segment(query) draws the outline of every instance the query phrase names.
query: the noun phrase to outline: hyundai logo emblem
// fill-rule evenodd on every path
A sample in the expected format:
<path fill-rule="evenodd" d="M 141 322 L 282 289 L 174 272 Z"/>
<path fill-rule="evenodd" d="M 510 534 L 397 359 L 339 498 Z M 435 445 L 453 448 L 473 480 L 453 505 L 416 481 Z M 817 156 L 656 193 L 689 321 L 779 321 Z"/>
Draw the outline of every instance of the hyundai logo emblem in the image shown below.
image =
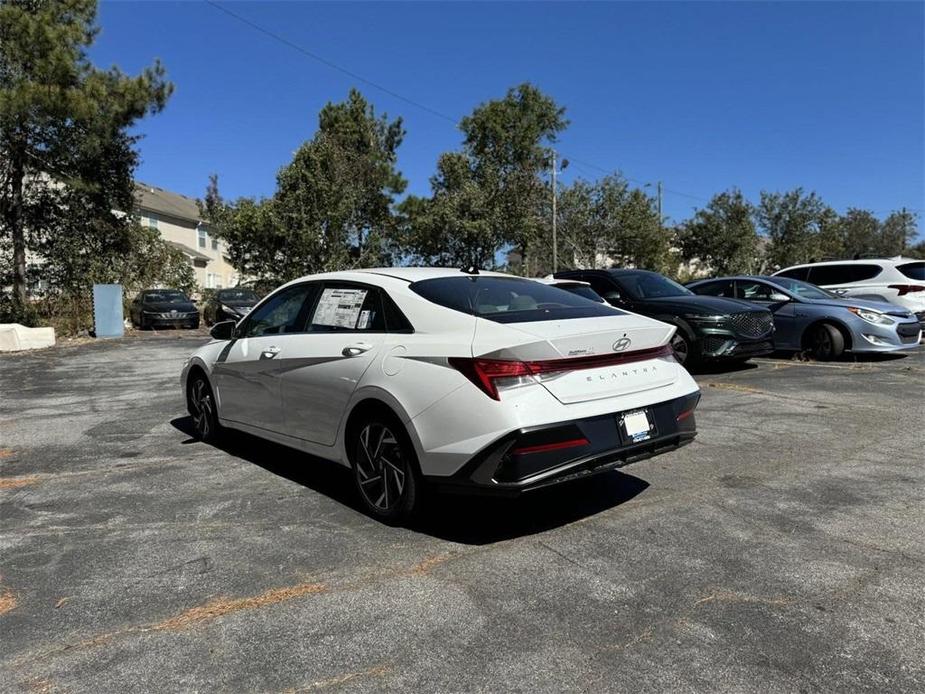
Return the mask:
<path fill-rule="evenodd" d="M 614 342 L 612 346 L 613 350 L 617 352 L 623 351 L 627 349 L 631 344 L 631 339 L 625 336 Z"/>

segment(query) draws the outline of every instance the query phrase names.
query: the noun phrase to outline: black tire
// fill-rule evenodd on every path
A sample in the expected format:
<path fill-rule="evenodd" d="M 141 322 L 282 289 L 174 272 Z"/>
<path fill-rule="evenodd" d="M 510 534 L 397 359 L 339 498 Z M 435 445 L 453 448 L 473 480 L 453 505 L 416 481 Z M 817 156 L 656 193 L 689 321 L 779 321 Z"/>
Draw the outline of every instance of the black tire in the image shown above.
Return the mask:
<path fill-rule="evenodd" d="M 698 355 L 696 354 L 694 345 L 690 339 L 678 328 L 671 340 L 671 346 L 674 352 L 675 359 L 683 366 L 690 366 L 696 363 Z"/>
<path fill-rule="evenodd" d="M 811 354 L 816 360 L 825 361 L 837 359 L 845 352 L 845 338 L 839 329 L 830 323 L 823 323 L 814 327 L 809 334 L 809 345 Z"/>
<path fill-rule="evenodd" d="M 410 519 L 419 505 L 423 486 L 414 449 L 404 428 L 395 416 L 383 411 L 373 411 L 351 427 L 347 447 L 350 454 L 354 480 L 361 500 L 369 515 L 387 524 L 395 524 Z"/>
<path fill-rule="evenodd" d="M 139 318 L 138 329 L 143 331 L 151 328 L 147 325 L 145 321 L 144 317 L 143 315 Z"/>
<path fill-rule="evenodd" d="M 188 410 L 193 419 L 195 434 L 198 439 L 206 443 L 215 443 L 219 438 L 222 432 L 222 428 L 218 420 L 216 403 L 212 389 L 206 377 L 201 373 L 196 373 L 190 378 L 187 398 Z"/>

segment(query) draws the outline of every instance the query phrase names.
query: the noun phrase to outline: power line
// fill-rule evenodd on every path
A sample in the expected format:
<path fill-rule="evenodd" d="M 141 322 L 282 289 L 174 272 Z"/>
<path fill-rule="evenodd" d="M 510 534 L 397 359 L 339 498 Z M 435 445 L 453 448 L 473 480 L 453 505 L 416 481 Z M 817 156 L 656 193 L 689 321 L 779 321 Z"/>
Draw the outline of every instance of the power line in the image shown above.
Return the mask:
<path fill-rule="evenodd" d="M 330 68 L 338 71 L 356 80 L 374 88 L 396 99 L 457 125 L 458 120 L 437 110 L 406 97 L 384 86 L 362 76 L 327 59 L 244 17 L 212 0 L 206 0 L 207 4 L 246 25 L 316 61 Z"/>

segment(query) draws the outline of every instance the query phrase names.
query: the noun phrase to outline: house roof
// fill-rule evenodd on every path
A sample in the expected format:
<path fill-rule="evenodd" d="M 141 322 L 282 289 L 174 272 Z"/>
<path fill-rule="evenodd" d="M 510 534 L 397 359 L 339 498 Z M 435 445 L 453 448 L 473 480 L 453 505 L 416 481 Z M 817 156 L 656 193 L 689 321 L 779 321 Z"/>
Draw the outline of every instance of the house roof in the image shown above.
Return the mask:
<path fill-rule="evenodd" d="M 200 216 L 198 207 L 195 199 L 142 182 L 136 182 L 136 200 L 138 208 L 196 223 L 203 221 Z"/>
<path fill-rule="evenodd" d="M 168 240 L 165 240 L 167 244 L 179 250 L 194 260 L 203 260 L 207 262 L 213 260 L 209 256 L 181 243 Z"/>

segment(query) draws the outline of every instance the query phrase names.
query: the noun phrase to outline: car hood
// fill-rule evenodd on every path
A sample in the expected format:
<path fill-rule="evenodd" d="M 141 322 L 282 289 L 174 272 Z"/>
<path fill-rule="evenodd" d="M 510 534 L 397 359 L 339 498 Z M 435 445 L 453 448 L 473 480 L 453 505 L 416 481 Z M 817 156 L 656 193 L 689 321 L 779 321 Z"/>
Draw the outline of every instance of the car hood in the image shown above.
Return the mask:
<path fill-rule="evenodd" d="M 194 304 L 190 302 L 159 302 L 149 303 L 147 302 L 142 305 L 142 310 L 150 312 L 161 312 L 168 313 L 175 310 L 179 313 L 193 312 L 197 310 Z"/>
<path fill-rule="evenodd" d="M 645 299 L 645 302 L 679 314 L 721 315 L 753 311 L 762 311 L 765 310 L 748 302 L 720 297 L 696 295 L 684 295 L 680 296 Z"/>
<path fill-rule="evenodd" d="M 847 298 L 842 299 L 804 299 L 803 301 L 812 305 L 843 308 L 855 307 L 874 310 L 894 316 L 901 317 L 906 317 L 912 315 L 909 311 L 899 306 L 885 302 Z"/>
<path fill-rule="evenodd" d="M 217 302 L 225 306 L 233 308 L 251 308 L 257 304 L 257 300 L 246 300 L 217 300 Z"/>

